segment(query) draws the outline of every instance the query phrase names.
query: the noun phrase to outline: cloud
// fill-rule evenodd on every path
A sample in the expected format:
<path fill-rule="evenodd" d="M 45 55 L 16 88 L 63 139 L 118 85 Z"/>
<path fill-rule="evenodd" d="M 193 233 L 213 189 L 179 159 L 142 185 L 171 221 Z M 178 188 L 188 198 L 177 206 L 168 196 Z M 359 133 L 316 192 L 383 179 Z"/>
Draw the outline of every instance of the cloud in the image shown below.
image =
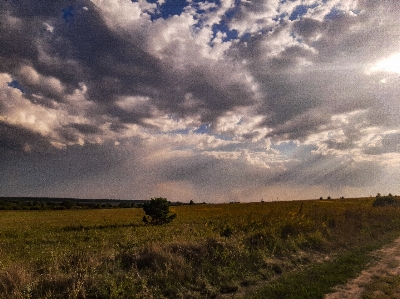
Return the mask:
<path fill-rule="evenodd" d="M 400 4 L 394 1 L 355 0 L 303 1 L 181 1 L 172 6 L 170 1 L 81 0 L 56 2 L 6 1 L 2 3 L 0 31 L 0 141 L 1 155 L 11 158 L 18 166 L 7 165 L 7 169 L 22 178 L 20 185 L 15 178 L 3 179 L 12 194 L 18 193 L 18 187 L 11 188 L 11 181 L 27 194 L 39 194 L 43 185 L 46 194 L 57 194 L 52 182 L 62 185 L 62 193 L 86 196 L 108 194 L 112 197 L 152 196 L 159 192 L 183 198 L 200 194 L 223 201 L 247 195 L 252 201 L 268 190 L 292 196 L 303 190 L 304 198 L 323 191 L 339 190 L 358 195 L 368 185 L 371 193 L 390 174 L 397 174 L 392 165 L 398 165 L 399 101 L 400 92 L 397 66 L 399 49 L 398 15 Z M 100 165 L 107 154 L 108 167 Z M 109 185 L 110 193 L 105 186 L 99 191 L 98 184 Z M 42 173 L 40 180 L 36 182 L 34 176 Z M 28 174 L 22 172 L 34 164 Z M 41 159 L 49 171 L 41 167 Z"/>
<path fill-rule="evenodd" d="M 348 187 L 364 188 L 372 186 L 379 182 L 383 172 L 382 166 L 378 163 L 368 161 L 356 162 L 350 160 L 337 157 L 329 157 L 321 155 L 313 155 L 300 163 L 296 163 L 288 172 L 283 172 L 273 178 L 280 182 L 284 181 L 301 186 L 309 185 L 312 186 L 324 186 L 330 189 L 338 191 L 343 188 Z"/>
<path fill-rule="evenodd" d="M 18 126 L 31 130 L 42 135 L 51 137 L 53 131 L 62 116 L 62 111 L 53 108 L 48 109 L 39 105 L 36 105 L 24 97 L 21 91 L 8 85 L 9 82 L 12 82 L 11 76 L 4 74 L 0 74 L 0 94 L 1 92 L 0 105 L 1 113 L 0 120 L 11 125 Z"/>

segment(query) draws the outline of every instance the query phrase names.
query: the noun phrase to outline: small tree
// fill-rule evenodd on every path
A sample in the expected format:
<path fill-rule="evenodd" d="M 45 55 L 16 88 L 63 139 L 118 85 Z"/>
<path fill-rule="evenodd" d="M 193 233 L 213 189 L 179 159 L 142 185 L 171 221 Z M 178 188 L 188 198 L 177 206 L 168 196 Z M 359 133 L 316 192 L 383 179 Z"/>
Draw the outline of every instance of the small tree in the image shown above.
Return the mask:
<path fill-rule="evenodd" d="M 66 209 L 70 209 L 76 206 L 76 202 L 73 200 L 65 200 L 67 201 L 63 201 L 61 204 L 62 207 L 63 205 Z"/>
<path fill-rule="evenodd" d="M 399 202 L 395 200 L 395 198 L 390 194 L 387 196 L 382 196 L 378 193 L 374 202 L 373 201 L 373 205 L 374 207 L 391 206 L 398 206 L 399 204 Z"/>
<path fill-rule="evenodd" d="M 159 198 L 153 198 L 149 201 L 143 204 L 143 209 L 145 213 L 142 220 L 143 222 L 153 224 L 162 224 L 171 222 L 172 220 L 176 218 L 176 213 L 170 214 L 169 209 L 169 203 L 166 198 L 157 197 Z"/>

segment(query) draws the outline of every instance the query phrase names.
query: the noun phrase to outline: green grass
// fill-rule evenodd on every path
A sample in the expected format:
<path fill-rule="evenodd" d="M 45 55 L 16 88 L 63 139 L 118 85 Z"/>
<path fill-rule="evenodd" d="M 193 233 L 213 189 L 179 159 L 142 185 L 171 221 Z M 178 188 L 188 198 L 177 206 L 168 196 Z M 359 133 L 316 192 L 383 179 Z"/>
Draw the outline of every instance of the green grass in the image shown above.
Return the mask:
<path fill-rule="evenodd" d="M 400 298 L 400 276 L 396 275 L 397 276 L 389 276 L 377 277 L 371 282 L 365 286 L 365 289 L 360 299 L 389 299 Z"/>
<path fill-rule="evenodd" d="M 362 199 L 211 205 L 174 206 L 170 210 L 178 215 L 171 224 L 160 226 L 145 225 L 141 220 L 144 214 L 142 209 L 72 210 L 58 211 L 0 211 L 0 298 L 200 298 L 217 298 L 224 294 L 237 297 L 255 288 L 258 292 L 250 296 L 271 292 L 273 298 L 304 298 L 319 298 L 333 286 L 344 281 L 363 267 L 368 260 L 368 245 L 371 250 L 400 232 L 400 209 L 396 207 L 372 208 L 373 198 Z M 316 263 L 322 256 L 338 256 L 325 263 Z M 309 285 L 311 274 L 318 278 L 314 284 Z M 289 297 L 298 294 L 301 289 L 304 297 Z"/>
<path fill-rule="evenodd" d="M 392 238 L 388 238 L 379 240 L 361 248 L 354 248 L 338 255 L 328 261 L 320 263 L 314 264 L 301 271 L 296 272 L 285 275 L 273 282 L 243 297 L 249 299 L 263 298 L 264 299 L 272 298 L 293 299 L 311 299 L 324 298 L 324 295 L 332 291 L 334 286 L 346 283 L 350 279 L 355 277 L 370 263 L 375 259 L 370 253 L 388 242 L 392 241 Z"/>

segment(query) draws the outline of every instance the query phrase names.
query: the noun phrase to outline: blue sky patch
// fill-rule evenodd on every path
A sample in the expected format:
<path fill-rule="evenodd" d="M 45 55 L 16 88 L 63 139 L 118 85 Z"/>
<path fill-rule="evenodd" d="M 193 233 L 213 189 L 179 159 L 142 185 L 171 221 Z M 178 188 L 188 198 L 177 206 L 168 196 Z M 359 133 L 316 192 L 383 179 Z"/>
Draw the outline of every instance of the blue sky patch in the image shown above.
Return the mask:
<path fill-rule="evenodd" d="M 22 86 L 19 81 L 15 80 L 11 80 L 13 81 L 7 83 L 8 86 L 14 88 L 15 88 L 19 90 L 23 93 L 25 93 L 25 91 L 23 87 Z"/>
<path fill-rule="evenodd" d="M 241 0 L 235 0 L 234 7 L 227 10 L 225 14 L 225 17 L 229 19 L 233 18 L 236 13 L 240 10 L 240 6 Z"/>
<path fill-rule="evenodd" d="M 251 37 L 251 33 L 247 32 L 245 33 L 240 37 L 240 41 L 242 42 L 246 42 L 249 41 Z"/>
<path fill-rule="evenodd" d="M 287 141 L 289 142 L 284 142 L 278 145 L 272 145 L 271 148 L 272 148 L 279 151 L 281 154 L 288 155 L 292 154 L 298 147 L 297 143 L 293 141 Z"/>
<path fill-rule="evenodd" d="M 233 39 L 237 39 L 238 37 L 238 31 L 234 29 L 235 30 L 230 30 L 228 26 L 228 23 L 240 9 L 240 0 L 235 0 L 234 7 L 229 9 L 225 12 L 224 17 L 219 24 L 214 24 L 212 28 L 213 32 L 213 38 L 216 38 L 215 37 L 218 32 L 219 31 L 226 34 L 226 38 L 225 36 L 222 40 L 224 43 Z"/>
<path fill-rule="evenodd" d="M 290 16 L 289 19 L 292 21 L 306 14 L 308 10 L 309 7 L 304 5 L 300 5 L 298 6 L 297 6 Z"/>
<path fill-rule="evenodd" d="M 62 17 L 66 23 L 69 23 L 73 21 L 74 15 L 74 7 L 70 6 L 62 10 Z"/>
<path fill-rule="evenodd" d="M 334 8 L 330 11 L 330 13 L 325 16 L 325 20 L 331 20 L 335 19 L 343 14 L 343 11 L 338 9 L 336 7 Z"/>
<path fill-rule="evenodd" d="M 168 133 L 173 134 L 189 134 L 190 132 L 190 130 L 188 129 L 181 129 L 177 130 L 174 130 Z"/>
<path fill-rule="evenodd" d="M 287 12 L 284 12 L 272 18 L 273 21 L 282 23 L 284 19 L 288 14 Z"/>
<path fill-rule="evenodd" d="M 194 130 L 194 133 L 201 134 L 206 134 L 210 132 L 210 125 L 208 124 L 202 124 L 198 129 Z"/>
<path fill-rule="evenodd" d="M 194 1 L 192 2 L 197 4 L 193 5 L 193 7 L 197 8 L 201 6 L 197 3 L 214 3 L 217 7 L 220 7 L 221 3 L 221 1 L 219 0 L 212 0 L 208 1 L 200 0 L 193 0 Z M 212 12 L 216 10 L 218 8 L 210 8 L 209 11 Z M 199 9 L 197 12 L 199 13 L 204 12 L 206 11 L 202 10 Z"/>
<path fill-rule="evenodd" d="M 230 40 L 239 38 L 238 37 L 238 31 L 234 29 L 235 30 L 229 30 L 229 28 L 225 22 L 223 21 L 222 21 L 218 24 L 214 24 L 212 27 L 213 35 L 213 39 L 215 38 L 218 32 L 221 32 L 226 34 L 226 36 L 221 40 L 224 42 L 230 41 Z"/>
<path fill-rule="evenodd" d="M 188 0 L 166 0 L 161 6 L 157 4 L 157 9 L 156 13 L 152 14 L 150 14 L 151 18 L 151 20 L 155 20 L 161 18 L 166 19 L 172 16 L 176 15 L 180 15 L 188 4 Z M 157 0 L 150 0 L 147 2 L 152 3 L 157 3 Z"/>
<path fill-rule="evenodd" d="M 304 5 L 298 5 L 292 13 L 289 18 L 291 21 L 295 20 L 300 17 L 300 18 L 305 15 L 308 11 L 309 9 L 314 8 L 318 6 L 318 4 L 314 4 L 312 5 L 308 5 L 310 6 Z"/>

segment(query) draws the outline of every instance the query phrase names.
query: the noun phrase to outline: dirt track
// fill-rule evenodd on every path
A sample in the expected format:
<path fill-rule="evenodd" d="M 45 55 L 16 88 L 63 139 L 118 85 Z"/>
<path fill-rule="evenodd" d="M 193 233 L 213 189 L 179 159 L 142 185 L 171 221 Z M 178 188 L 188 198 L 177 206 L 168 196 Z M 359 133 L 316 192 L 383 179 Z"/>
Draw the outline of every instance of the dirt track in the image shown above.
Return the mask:
<path fill-rule="evenodd" d="M 336 286 L 336 292 L 326 295 L 324 299 L 357 299 L 361 297 L 364 291 L 364 287 L 378 277 L 391 277 L 400 275 L 400 238 L 380 249 L 373 253 L 377 258 L 377 263 L 375 263 L 365 270 L 356 278 L 350 281 L 345 285 Z M 397 298 L 400 293 L 390 298 Z"/>

